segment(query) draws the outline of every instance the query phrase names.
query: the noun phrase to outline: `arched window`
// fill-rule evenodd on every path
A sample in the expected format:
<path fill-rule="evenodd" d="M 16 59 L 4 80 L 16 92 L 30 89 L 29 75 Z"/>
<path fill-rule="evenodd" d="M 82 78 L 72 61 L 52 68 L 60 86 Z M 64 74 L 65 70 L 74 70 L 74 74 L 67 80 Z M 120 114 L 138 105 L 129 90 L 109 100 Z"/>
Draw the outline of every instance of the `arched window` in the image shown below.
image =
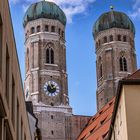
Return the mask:
<path fill-rule="evenodd" d="M 104 43 L 107 43 L 107 37 L 105 35 L 104 39 Z"/>
<path fill-rule="evenodd" d="M 99 72 L 100 76 L 99 74 L 100 78 L 103 76 L 102 65 L 103 64 L 100 64 L 100 74 Z"/>
<path fill-rule="evenodd" d="M 47 25 L 45 25 L 45 31 L 48 32 L 49 30 L 49 26 Z"/>
<path fill-rule="evenodd" d="M 127 38 L 125 34 L 123 37 L 123 42 L 126 42 L 127 40 Z"/>
<path fill-rule="evenodd" d="M 47 48 L 46 53 L 46 63 L 50 64 L 54 64 L 54 52 L 52 48 Z"/>
<path fill-rule="evenodd" d="M 123 61 L 124 71 L 127 71 L 127 62 L 124 56 Z"/>
<path fill-rule="evenodd" d="M 54 133 L 53 129 L 51 132 L 52 136 Z"/>
<path fill-rule="evenodd" d="M 96 42 L 96 48 L 98 48 L 98 42 Z"/>
<path fill-rule="evenodd" d="M 51 32 L 55 32 L 55 26 L 52 26 L 51 28 Z"/>
<path fill-rule="evenodd" d="M 49 57 L 50 53 L 49 52 L 49 47 L 46 51 L 46 63 L 47 63 L 51 62 L 49 61 Z"/>
<path fill-rule="evenodd" d="M 54 52 L 52 48 L 51 51 L 51 64 L 54 64 Z"/>
<path fill-rule="evenodd" d="M 61 29 L 59 28 L 58 33 L 60 36 L 61 32 Z"/>
<path fill-rule="evenodd" d="M 101 41 L 99 39 L 98 43 L 99 47 L 101 45 Z"/>
<path fill-rule="evenodd" d="M 101 57 L 99 57 L 99 66 L 98 64 L 99 68 L 99 80 L 103 75 L 103 70 Z"/>
<path fill-rule="evenodd" d="M 31 34 L 35 33 L 35 28 L 33 27 L 31 27 Z"/>
<path fill-rule="evenodd" d="M 27 38 L 27 32 L 25 35 L 25 38 Z"/>
<path fill-rule="evenodd" d="M 36 31 L 39 32 L 41 31 L 41 27 L 39 26 L 37 26 Z"/>
<path fill-rule="evenodd" d="M 124 56 L 120 57 L 120 61 L 119 59 L 120 63 L 120 71 L 127 71 L 127 61 L 125 57 Z"/>
<path fill-rule="evenodd" d="M 37 32 L 39 32 L 41 31 L 41 27 L 39 26 L 37 26 L 37 30 L 36 28 Z"/>
<path fill-rule="evenodd" d="M 64 36 L 64 31 L 62 31 L 62 39 Z"/>
<path fill-rule="evenodd" d="M 118 35 L 117 38 L 118 41 L 121 41 L 121 35 Z"/>
<path fill-rule="evenodd" d="M 111 35 L 109 37 L 111 43 L 113 40 L 113 36 Z"/>

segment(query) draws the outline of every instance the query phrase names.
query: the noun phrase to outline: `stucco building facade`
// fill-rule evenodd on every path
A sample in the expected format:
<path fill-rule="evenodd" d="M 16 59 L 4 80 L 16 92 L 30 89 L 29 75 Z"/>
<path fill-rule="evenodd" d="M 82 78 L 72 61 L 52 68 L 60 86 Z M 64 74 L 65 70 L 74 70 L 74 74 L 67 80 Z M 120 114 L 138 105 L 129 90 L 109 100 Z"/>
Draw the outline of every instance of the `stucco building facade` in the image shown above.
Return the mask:
<path fill-rule="evenodd" d="M 119 84 L 116 96 L 116 99 L 114 108 L 113 115 L 110 127 L 109 135 L 108 139 L 111 140 L 117 140 L 115 139 L 122 140 L 138 140 L 140 136 L 139 129 L 140 131 L 140 121 L 139 114 L 140 116 L 140 111 L 139 106 L 140 108 L 140 101 L 139 103 L 140 97 L 140 92 L 139 94 L 140 88 L 140 70 L 138 70 L 130 76 L 120 81 Z M 135 114 L 137 115 L 134 115 Z"/>
<path fill-rule="evenodd" d="M 139 70 L 132 74 L 137 68 L 134 42 L 135 32 L 135 28 L 129 17 L 124 13 L 111 10 L 110 12 L 105 13 L 100 16 L 94 25 L 93 30 L 93 34 L 95 42 L 95 47 L 97 58 L 96 62 L 97 78 L 97 114 L 90 118 L 89 116 L 74 115 L 71 106 L 69 105 L 68 82 L 68 77 L 66 65 L 66 55 L 65 34 L 66 18 L 64 12 L 55 4 L 51 2 L 42 1 L 32 4 L 27 10 L 25 14 L 23 23 L 25 31 L 25 57 L 26 73 L 23 92 L 18 60 L 17 55 L 15 42 L 9 8 L 8 1 L 0 1 L 0 140 L 41 140 L 76 140 L 74 139 L 83 140 L 103 139 L 116 140 L 136 140 L 140 137 L 139 132 L 139 108 L 140 72 Z M 25 94 L 26 106 L 24 99 L 24 92 Z M 25 111 L 27 107 L 28 113 Z M 125 79 L 120 80 L 125 77 Z"/>
<path fill-rule="evenodd" d="M 0 0 L 0 140 L 32 140 L 31 136 L 26 108 L 25 104 L 24 95 L 21 78 L 19 65 L 17 53 L 16 49 L 15 40 L 13 33 L 12 23 L 11 20 L 9 7 L 8 0 Z"/>
<path fill-rule="evenodd" d="M 29 140 L 33 139 L 40 140 L 75 140 L 76 138 L 79 140 L 107 139 L 114 140 L 116 139 L 121 140 L 136 140 L 140 137 L 139 134 L 139 106 L 140 74 L 139 70 L 131 75 L 137 68 L 134 42 L 135 32 L 135 28 L 129 17 L 124 13 L 111 10 L 110 12 L 105 13 L 100 16 L 94 25 L 93 30 L 93 34 L 95 42 L 95 47 L 97 58 L 96 62 L 97 78 L 97 114 L 91 118 L 88 116 L 74 115 L 71 106 L 69 105 L 68 82 L 68 77 L 66 65 L 66 54 L 65 35 L 66 17 L 64 13 L 55 3 L 44 1 L 42 1 L 32 4 L 27 10 L 24 17 L 23 24 L 25 31 L 25 57 L 26 73 L 24 87 L 25 98 L 27 102 L 25 106 L 25 104 L 20 72 L 12 26 L 8 2 L 7 0 L 3 1 L 0 1 L 0 140 Z M 116 97 L 115 106 L 114 105 L 115 96 Z M 25 111 L 27 107 L 28 113 Z M 125 79 L 120 80 L 125 77 Z"/>

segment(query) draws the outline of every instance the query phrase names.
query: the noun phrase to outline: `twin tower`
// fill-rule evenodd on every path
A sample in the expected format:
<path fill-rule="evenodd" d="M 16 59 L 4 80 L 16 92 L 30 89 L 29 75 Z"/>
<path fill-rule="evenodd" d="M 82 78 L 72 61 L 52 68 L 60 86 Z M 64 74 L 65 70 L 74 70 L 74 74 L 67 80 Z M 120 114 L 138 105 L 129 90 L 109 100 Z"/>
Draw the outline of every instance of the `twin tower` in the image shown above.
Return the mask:
<path fill-rule="evenodd" d="M 41 130 L 42 140 L 75 140 L 78 135 L 88 121 L 90 117 L 82 116 L 76 116 L 72 114 L 72 109 L 69 104 L 68 87 L 66 65 L 66 57 L 65 34 L 66 17 L 64 13 L 55 3 L 44 1 L 40 1 L 40 2 L 32 4 L 25 13 L 24 20 L 23 24 L 25 29 L 25 38 L 26 70 L 26 76 L 24 85 L 25 97 L 27 101 L 32 101 L 34 109 L 34 112 L 39 121 L 39 126 Z M 111 98 L 115 96 L 115 91 L 119 80 L 136 70 L 136 60 L 134 42 L 135 29 L 133 24 L 129 17 L 123 13 L 114 11 L 111 11 L 102 15 L 101 15 L 95 24 L 93 30 L 93 34 L 95 41 L 97 60 L 96 59 L 97 79 L 97 110 L 101 109 Z"/>

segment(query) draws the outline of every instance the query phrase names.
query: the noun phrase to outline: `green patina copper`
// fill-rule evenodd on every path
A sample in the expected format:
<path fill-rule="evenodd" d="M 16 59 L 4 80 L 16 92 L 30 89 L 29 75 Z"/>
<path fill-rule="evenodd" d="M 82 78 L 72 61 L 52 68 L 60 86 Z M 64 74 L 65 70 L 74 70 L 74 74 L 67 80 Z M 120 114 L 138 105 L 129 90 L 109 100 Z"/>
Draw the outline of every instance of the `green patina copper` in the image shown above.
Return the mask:
<path fill-rule="evenodd" d="M 135 35 L 135 28 L 133 23 L 129 17 L 124 13 L 115 11 L 112 10 L 112 11 L 102 14 L 95 23 L 93 27 L 93 36 L 94 36 L 101 31 L 103 31 L 107 29 L 113 28 L 117 28 L 128 29 Z"/>
<path fill-rule="evenodd" d="M 66 25 L 66 17 L 64 13 L 55 3 L 46 1 L 40 1 L 40 2 L 32 4 L 28 9 L 25 14 L 23 21 L 23 26 L 25 27 L 28 22 L 34 20 L 41 18 L 53 19 L 58 20 L 64 25 Z"/>

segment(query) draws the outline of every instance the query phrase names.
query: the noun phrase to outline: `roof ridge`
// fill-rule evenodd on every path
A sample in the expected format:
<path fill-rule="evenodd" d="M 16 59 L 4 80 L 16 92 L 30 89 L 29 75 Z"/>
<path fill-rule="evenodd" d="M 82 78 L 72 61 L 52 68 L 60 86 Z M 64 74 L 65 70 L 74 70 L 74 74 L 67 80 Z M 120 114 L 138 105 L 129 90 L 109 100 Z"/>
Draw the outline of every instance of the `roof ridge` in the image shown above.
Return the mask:
<path fill-rule="evenodd" d="M 137 69 L 136 71 L 124 78 L 123 79 L 123 80 L 132 79 L 140 79 L 140 77 L 135 78 L 132 76 L 136 76 L 136 74 L 140 73 L 140 69 Z"/>

